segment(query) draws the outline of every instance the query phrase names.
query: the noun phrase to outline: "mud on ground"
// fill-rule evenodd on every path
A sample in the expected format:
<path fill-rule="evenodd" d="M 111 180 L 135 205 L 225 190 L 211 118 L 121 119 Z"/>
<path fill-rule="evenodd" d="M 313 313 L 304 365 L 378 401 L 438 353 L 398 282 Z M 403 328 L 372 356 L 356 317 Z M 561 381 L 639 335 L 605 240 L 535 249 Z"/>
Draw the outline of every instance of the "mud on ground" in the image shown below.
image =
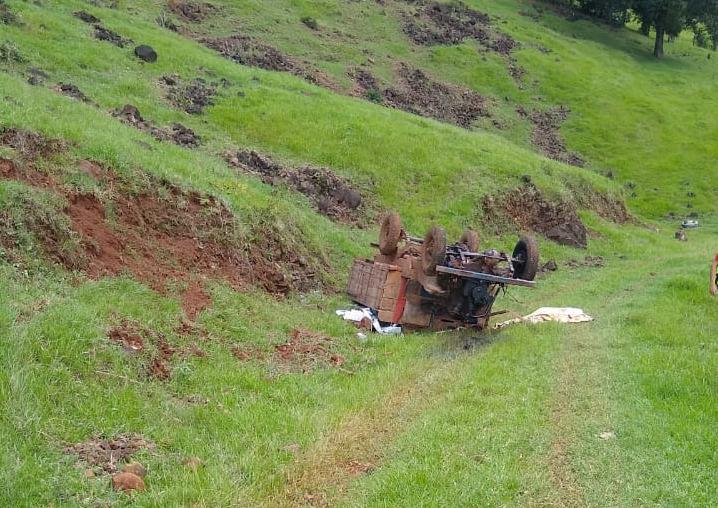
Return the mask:
<path fill-rule="evenodd" d="M 581 157 L 577 153 L 569 151 L 560 135 L 560 129 L 561 123 L 567 119 L 570 109 L 565 106 L 556 107 L 546 111 L 542 111 L 536 110 L 529 113 L 521 105 L 516 110 L 520 117 L 530 119 L 534 127 L 532 133 L 532 143 L 545 155 L 554 160 L 580 167 L 584 167 L 585 163 Z"/>
<path fill-rule="evenodd" d="M 61 94 L 72 98 L 82 102 L 90 104 L 94 104 L 94 102 L 79 89 L 76 85 L 69 83 L 58 83 L 54 90 Z"/>
<path fill-rule="evenodd" d="M 47 158 L 66 151 L 68 147 L 67 143 L 61 140 L 48 138 L 38 133 L 23 129 L 11 127 L 4 127 L 0 129 L 0 145 L 8 146 L 12 148 L 24 159 L 29 160 L 33 160 L 37 158 Z"/>
<path fill-rule="evenodd" d="M 485 223 L 494 227 L 496 235 L 511 230 L 532 231 L 543 235 L 559 244 L 582 248 L 587 247 L 587 229 L 579 217 L 575 206 L 567 201 L 551 202 L 532 184 L 527 184 L 500 195 L 489 196 L 485 198 L 482 205 Z"/>
<path fill-rule="evenodd" d="M 477 119 L 490 116 L 487 99 L 475 91 L 459 86 L 436 81 L 419 69 L 412 68 L 402 63 L 397 70 L 397 83 L 394 87 L 381 90 L 375 77 L 365 70 L 358 70 L 354 74 L 357 91 L 363 97 L 396 109 L 454 124 L 464 128 L 470 128 Z"/>
<path fill-rule="evenodd" d="M 359 192 L 344 181 L 327 168 L 320 168 L 307 165 L 297 169 L 290 168 L 275 162 L 268 156 L 262 155 L 255 151 L 226 152 L 225 158 L 230 166 L 237 168 L 244 172 L 260 176 L 263 182 L 273 186 L 284 184 L 308 197 L 320 213 L 339 221 L 360 225 L 364 209 L 362 196 Z"/>

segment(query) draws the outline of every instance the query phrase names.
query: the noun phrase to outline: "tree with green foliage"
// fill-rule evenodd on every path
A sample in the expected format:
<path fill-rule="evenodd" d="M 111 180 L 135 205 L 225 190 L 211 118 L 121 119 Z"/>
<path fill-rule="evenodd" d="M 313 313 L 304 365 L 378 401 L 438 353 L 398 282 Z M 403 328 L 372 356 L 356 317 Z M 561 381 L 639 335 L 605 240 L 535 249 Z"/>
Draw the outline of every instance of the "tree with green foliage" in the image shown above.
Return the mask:
<path fill-rule="evenodd" d="M 685 26 L 690 24 L 693 15 L 692 2 L 685 0 L 634 0 L 631 6 L 633 13 L 640 22 L 643 33 L 647 33 L 652 27 L 655 31 L 654 56 L 660 58 L 664 53 L 664 42 L 665 36 L 678 36 Z"/>

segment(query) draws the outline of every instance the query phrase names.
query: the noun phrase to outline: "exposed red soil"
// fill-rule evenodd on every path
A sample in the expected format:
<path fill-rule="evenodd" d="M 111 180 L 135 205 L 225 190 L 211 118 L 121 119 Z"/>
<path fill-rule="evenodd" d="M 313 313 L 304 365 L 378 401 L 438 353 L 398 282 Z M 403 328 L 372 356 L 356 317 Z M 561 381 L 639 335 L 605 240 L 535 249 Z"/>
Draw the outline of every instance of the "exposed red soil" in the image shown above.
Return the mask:
<path fill-rule="evenodd" d="M 532 184 L 525 185 L 497 196 L 490 196 L 484 199 L 483 208 L 486 223 L 494 226 L 497 234 L 512 228 L 527 231 L 537 232 L 560 244 L 583 248 L 587 247 L 587 229 L 579 217 L 575 206 L 568 202 L 551 202 Z"/>
<path fill-rule="evenodd" d="M 198 281 L 194 280 L 189 283 L 188 288 L 183 292 L 181 302 L 185 315 L 190 321 L 194 321 L 201 311 L 207 308 L 212 302 L 211 298 L 204 290 L 201 284 Z"/>
<path fill-rule="evenodd" d="M 120 323 L 112 327 L 108 333 L 108 339 L 121 345 L 125 351 L 133 353 L 143 351 L 145 347 L 141 332 L 141 328 L 134 322 L 124 320 Z"/>
<path fill-rule="evenodd" d="M 230 349 L 234 357 L 243 362 L 247 362 L 254 359 L 263 359 L 266 357 L 266 353 L 260 349 L 250 346 L 234 344 Z"/>
<path fill-rule="evenodd" d="M 177 0 L 168 0 L 168 6 L 169 10 L 184 20 L 195 23 L 202 21 L 217 10 L 215 6 L 206 2 L 197 2 Z"/>
<path fill-rule="evenodd" d="M 94 468 L 99 467 L 103 472 L 111 474 L 118 472 L 122 464 L 126 462 L 136 453 L 141 450 L 152 450 L 156 447 L 154 443 L 137 434 L 120 434 L 112 438 L 106 438 L 99 436 L 95 436 L 83 442 L 69 445 L 64 448 L 65 453 L 75 455 L 86 465 Z"/>
<path fill-rule="evenodd" d="M 543 154 L 552 159 L 579 167 L 583 167 L 585 163 L 581 157 L 576 153 L 568 150 L 560 135 L 560 127 L 562 122 L 566 120 L 570 112 L 569 108 L 565 106 L 561 106 L 545 111 L 538 111 L 528 112 L 520 105 L 517 109 L 518 114 L 523 118 L 529 118 L 534 126 L 532 134 L 532 142 Z"/>
<path fill-rule="evenodd" d="M 287 367 L 307 372 L 313 369 L 319 364 L 327 364 L 336 367 L 340 367 L 346 362 L 342 356 L 331 351 L 332 338 L 322 334 L 302 329 L 296 329 L 291 332 L 289 340 L 283 344 L 275 346 L 275 360 Z"/>
<path fill-rule="evenodd" d="M 320 213 L 339 221 L 361 225 L 364 208 L 362 204 L 362 196 L 359 192 L 326 168 L 320 168 L 307 165 L 300 168 L 294 169 L 277 163 L 267 156 L 254 151 L 226 152 L 225 158 L 230 166 L 237 168 L 245 172 L 260 176 L 263 182 L 272 186 L 284 184 L 308 197 Z"/>

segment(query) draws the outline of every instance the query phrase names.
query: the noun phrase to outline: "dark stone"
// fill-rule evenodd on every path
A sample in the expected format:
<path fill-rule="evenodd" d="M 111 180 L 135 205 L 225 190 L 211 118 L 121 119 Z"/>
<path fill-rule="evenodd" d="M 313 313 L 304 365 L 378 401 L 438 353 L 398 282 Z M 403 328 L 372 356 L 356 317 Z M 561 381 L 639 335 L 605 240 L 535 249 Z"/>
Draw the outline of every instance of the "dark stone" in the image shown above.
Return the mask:
<path fill-rule="evenodd" d="M 146 62 L 152 63 L 156 62 L 158 57 L 157 54 L 153 48 L 147 45 L 140 45 L 135 48 L 134 52 L 137 57 Z"/>

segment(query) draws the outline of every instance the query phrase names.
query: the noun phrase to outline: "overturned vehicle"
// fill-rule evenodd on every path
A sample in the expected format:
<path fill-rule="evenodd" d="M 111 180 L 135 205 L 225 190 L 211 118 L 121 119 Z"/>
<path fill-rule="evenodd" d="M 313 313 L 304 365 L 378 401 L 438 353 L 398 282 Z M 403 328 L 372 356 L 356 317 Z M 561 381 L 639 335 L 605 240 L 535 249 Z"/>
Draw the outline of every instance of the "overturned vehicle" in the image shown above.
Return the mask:
<path fill-rule="evenodd" d="M 402 227 L 399 215 L 391 212 L 383 220 L 378 244 L 371 244 L 379 250 L 372 260 L 358 259 L 354 261 L 348 284 L 348 294 L 356 303 L 373 309 L 381 322 L 401 325 L 408 328 L 424 328 L 442 330 L 463 327 L 486 329 L 491 317 L 502 312 L 491 312 L 494 302 L 500 291 L 510 285 L 533 287 L 539 261 L 538 243 L 530 236 L 522 236 L 516 244 L 511 255 L 494 249 L 479 251 L 479 238 L 477 233 L 467 229 L 457 243 L 447 244 L 445 229 L 435 226 L 431 227 L 423 239 L 408 235 Z"/>

